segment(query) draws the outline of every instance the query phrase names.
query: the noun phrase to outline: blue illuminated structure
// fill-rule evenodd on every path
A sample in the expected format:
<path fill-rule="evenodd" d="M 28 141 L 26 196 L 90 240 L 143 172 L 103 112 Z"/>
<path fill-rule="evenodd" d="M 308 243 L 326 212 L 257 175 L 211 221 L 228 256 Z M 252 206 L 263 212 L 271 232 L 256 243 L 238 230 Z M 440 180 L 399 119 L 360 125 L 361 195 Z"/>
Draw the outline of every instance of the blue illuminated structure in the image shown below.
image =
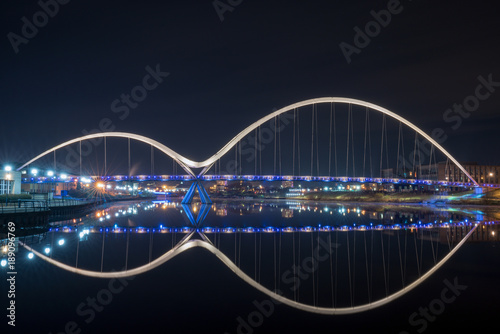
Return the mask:
<path fill-rule="evenodd" d="M 470 188 L 475 187 L 476 194 L 482 195 L 484 188 L 500 188 L 500 184 L 487 184 L 481 183 L 478 188 L 471 182 L 458 182 L 431 180 L 388 178 L 351 177 L 329 176 L 307 176 L 285 175 L 204 175 L 197 177 L 190 175 L 134 175 L 130 176 L 116 175 L 108 176 L 91 176 L 85 179 L 89 182 L 101 181 L 106 182 L 133 181 L 141 182 L 150 181 L 180 181 L 189 182 L 197 179 L 200 181 L 269 181 L 273 182 L 290 181 L 349 183 L 351 182 L 360 183 L 393 184 L 398 185 L 431 186 L 456 187 Z M 72 183 L 77 182 L 81 179 L 77 176 L 63 175 L 51 178 L 45 177 L 26 177 L 21 179 L 21 183 Z"/>
<path fill-rule="evenodd" d="M 185 204 L 182 204 L 182 206 L 186 215 L 186 216 L 191 224 L 198 227 L 202 224 L 209 212 L 211 207 L 211 204 L 202 204 L 201 207 L 200 211 L 196 218 L 194 216 L 189 205 Z"/>
<path fill-rule="evenodd" d="M 182 201 L 182 204 L 191 204 L 196 190 L 198 190 L 198 192 L 202 204 L 212 204 L 212 202 L 206 190 L 201 183 L 200 179 L 196 179 L 191 186 Z"/>

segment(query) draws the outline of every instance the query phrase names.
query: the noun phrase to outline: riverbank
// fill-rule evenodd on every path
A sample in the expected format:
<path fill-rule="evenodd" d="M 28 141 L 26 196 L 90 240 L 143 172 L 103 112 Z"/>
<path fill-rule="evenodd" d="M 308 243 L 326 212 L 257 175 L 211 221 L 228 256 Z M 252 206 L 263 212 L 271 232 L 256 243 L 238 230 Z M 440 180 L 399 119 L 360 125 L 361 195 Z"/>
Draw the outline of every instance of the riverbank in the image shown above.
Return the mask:
<path fill-rule="evenodd" d="M 397 203 L 420 204 L 430 204 L 446 206 L 450 205 L 483 206 L 500 206 L 500 190 L 496 189 L 483 194 L 476 194 L 471 191 L 461 193 L 446 195 L 440 195 L 421 193 L 390 193 L 368 192 L 321 192 L 309 193 L 303 196 L 291 197 L 286 197 L 286 199 L 292 199 L 325 201 L 346 202 L 375 203 Z"/>

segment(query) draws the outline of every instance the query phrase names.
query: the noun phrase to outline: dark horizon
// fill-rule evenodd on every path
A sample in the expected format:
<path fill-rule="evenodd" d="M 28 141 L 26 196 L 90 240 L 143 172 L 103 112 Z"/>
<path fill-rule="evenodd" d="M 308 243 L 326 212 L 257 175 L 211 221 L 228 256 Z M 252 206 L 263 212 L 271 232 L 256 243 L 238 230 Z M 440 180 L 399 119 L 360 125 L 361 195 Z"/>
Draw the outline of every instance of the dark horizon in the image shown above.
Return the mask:
<path fill-rule="evenodd" d="M 122 2 L 119 7 L 94 1 L 84 3 L 70 2 L 47 8 L 54 15 L 24 42 L 14 38 L 23 37 L 24 16 L 30 23 L 42 7 L 35 1 L 22 4 L 2 4 L 4 42 L 0 45 L 4 61 L 2 65 L 2 115 L 0 164 L 27 161 L 44 150 L 98 128 L 103 119 L 109 119 L 114 131 L 138 133 L 154 139 L 195 160 L 202 160 L 214 153 L 242 129 L 274 110 L 306 99 L 330 96 L 351 97 L 374 103 L 389 109 L 411 121 L 429 134 L 440 127 L 448 138 L 443 145 L 457 160 L 500 165 L 500 158 L 495 153 L 494 145 L 500 138 L 497 129 L 500 119 L 498 111 L 500 71 L 496 57 L 498 53 L 496 18 L 493 4 L 483 1 L 454 6 L 403 1 L 361 2 L 338 2 L 316 1 L 305 4 L 293 2 L 256 3 L 242 2 L 230 10 L 217 12 L 212 1 L 167 4 Z M 383 25 L 378 33 L 346 58 L 343 51 L 356 48 L 356 26 L 365 31 L 365 24 L 378 19 Z M 122 100 L 152 72 L 162 73 L 154 80 L 148 81 L 147 98 L 136 104 Z M 453 110 L 455 104 L 462 104 L 471 96 L 476 96 L 478 85 L 483 85 L 478 107 L 471 112 Z M 392 10 L 390 21 L 382 15 Z"/>

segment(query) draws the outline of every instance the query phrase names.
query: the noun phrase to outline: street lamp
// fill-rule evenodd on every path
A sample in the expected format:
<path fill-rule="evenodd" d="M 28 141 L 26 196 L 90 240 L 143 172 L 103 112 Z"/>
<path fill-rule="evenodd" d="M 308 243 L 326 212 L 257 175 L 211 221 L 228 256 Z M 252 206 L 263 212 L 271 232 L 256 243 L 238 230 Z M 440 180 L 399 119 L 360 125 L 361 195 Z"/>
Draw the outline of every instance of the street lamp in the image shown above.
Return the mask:
<path fill-rule="evenodd" d="M 35 168 L 34 167 L 31 171 L 31 174 L 36 177 L 38 173 L 38 170 Z"/>
<path fill-rule="evenodd" d="M 12 166 L 8 165 L 4 167 L 4 171 L 9 172 L 13 171 L 12 170 Z"/>

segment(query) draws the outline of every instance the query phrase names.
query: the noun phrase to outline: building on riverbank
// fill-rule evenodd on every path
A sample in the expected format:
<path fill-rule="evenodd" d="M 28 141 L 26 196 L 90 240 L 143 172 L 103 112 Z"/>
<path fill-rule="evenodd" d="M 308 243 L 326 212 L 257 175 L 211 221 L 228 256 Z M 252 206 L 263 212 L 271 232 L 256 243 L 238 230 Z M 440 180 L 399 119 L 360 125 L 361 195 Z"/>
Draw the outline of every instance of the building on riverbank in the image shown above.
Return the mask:
<path fill-rule="evenodd" d="M 21 194 L 21 172 L 9 170 L 10 171 L 2 170 L 0 173 L 0 195 L 11 194 Z"/>
<path fill-rule="evenodd" d="M 437 180 L 435 179 L 451 182 L 468 182 L 468 177 L 458 167 L 451 163 L 443 161 L 436 164 L 428 165 L 422 165 L 421 170 L 421 177 L 424 179 Z M 476 162 L 463 162 L 462 165 L 469 174 L 480 184 L 492 184 L 496 185 L 500 184 L 500 166 L 490 165 L 481 165 Z"/>
<path fill-rule="evenodd" d="M 23 183 L 21 188 L 23 193 L 36 194 L 43 194 L 52 193 L 58 196 L 63 194 L 61 193 L 77 188 L 76 183 L 70 182 L 59 182 L 45 183 L 39 182 L 41 183 Z"/>

